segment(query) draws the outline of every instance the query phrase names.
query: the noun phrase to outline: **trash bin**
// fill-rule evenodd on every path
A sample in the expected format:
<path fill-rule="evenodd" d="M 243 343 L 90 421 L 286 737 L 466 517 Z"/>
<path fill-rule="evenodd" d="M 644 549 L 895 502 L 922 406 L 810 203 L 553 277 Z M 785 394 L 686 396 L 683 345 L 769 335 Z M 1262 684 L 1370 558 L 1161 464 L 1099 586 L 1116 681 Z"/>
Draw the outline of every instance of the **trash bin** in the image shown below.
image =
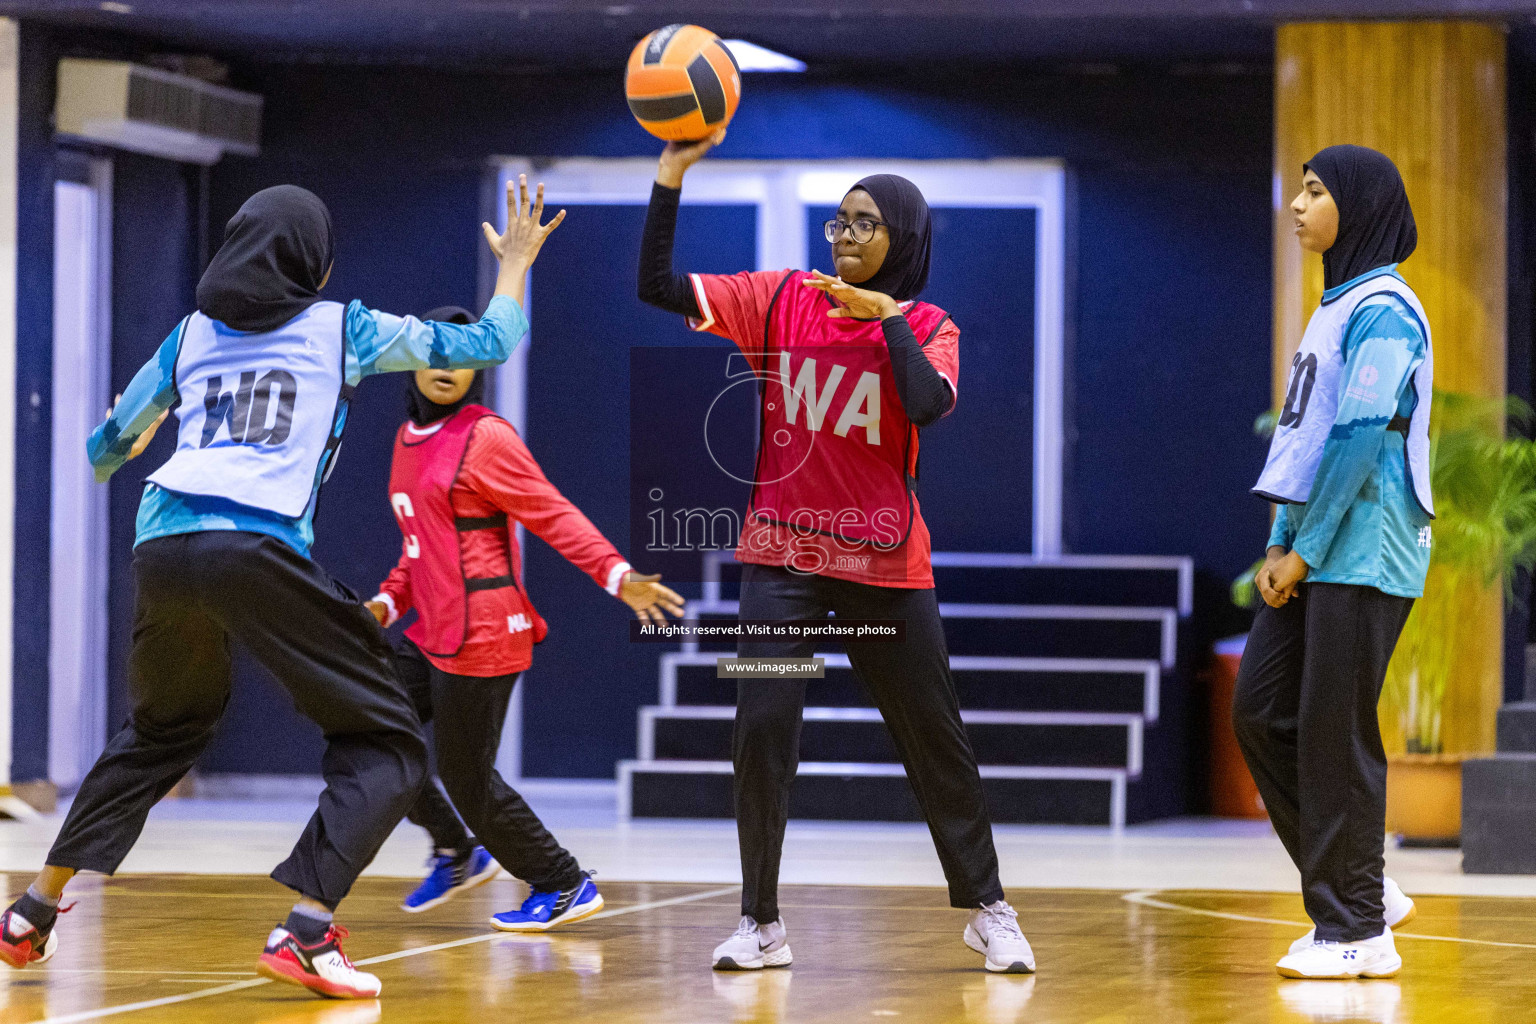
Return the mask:
<path fill-rule="evenodd" d="M 1220 817 L 1243 818 L 1265 818 L 1266 811 L 1243 758 L 1231 723 L 1233 696 L 1240 663 L 1247 637 L 1243 635 L 1217 641 L 1206 677 L 1209 681 L 1208 724 L 1210 786 L 1212 813 Z"/>

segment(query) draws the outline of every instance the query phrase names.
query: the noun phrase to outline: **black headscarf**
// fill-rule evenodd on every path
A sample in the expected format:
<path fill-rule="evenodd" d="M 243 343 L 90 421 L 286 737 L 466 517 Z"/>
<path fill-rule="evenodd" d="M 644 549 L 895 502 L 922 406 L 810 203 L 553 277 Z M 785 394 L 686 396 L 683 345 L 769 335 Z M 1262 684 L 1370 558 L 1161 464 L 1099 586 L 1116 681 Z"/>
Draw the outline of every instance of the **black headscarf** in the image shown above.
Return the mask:
<path fill-rule="evenodd" d="M 481 404 L 484 394 L 484 376 L 482 371 L 476 371 L 474 378 L 464 396 L 455 403 L 439 404 L 426 397 L 417 386 L 414 373 L 406 377 L 407 386 L 406 403 L 408 416 L 418 426 L 425 426 L 451 416 L 467 405 Z M 432 310 L 421 316 L 422 320 L 466 325 L 476 322 L 476 318 L 465 308 L 454 306 L 444 306 Z"/>
<path fill-rule="evenodd" d="M 929 274 L 932 232 L 929 207 L 918 187 L 905 178 L 890 174 L 875 174 L 861 179 L 849 192 L 861 190 L 871 195 L 888 230 L 891 241 L 884 262 L 872 278 L 857 285 L 862 288 L 883 292 L 900 301 L 916 298 L 926 286 Z"/>
<path fill-rule="evenodd" d="M 298 186 L 282 185 L 262 190 L 249 198 L 227 224 L 224 241 L 202 276 L 195 293 L 199 311 L 233 329 L 248 332 L 270 331 L 289 321 L 318 300 L 318 292 L 333 259 L 333 237 L 329 211 L 316 195 Z"/>
<path fill-rule="evenodd" d="M 1379 267 L 1402 262 L 1416 249 L 1417 237 L 1415 221 L 1399 170 L 1388 157 L 1370 148 L 1354 145 L 1335 145 L 1322 150 L 1303 166 L 1315 172 L 1333 197 L 1339 212 L 1339 230 L 1333 246 L 1323 254 L 1326 288 L 1332 288 Z"/>

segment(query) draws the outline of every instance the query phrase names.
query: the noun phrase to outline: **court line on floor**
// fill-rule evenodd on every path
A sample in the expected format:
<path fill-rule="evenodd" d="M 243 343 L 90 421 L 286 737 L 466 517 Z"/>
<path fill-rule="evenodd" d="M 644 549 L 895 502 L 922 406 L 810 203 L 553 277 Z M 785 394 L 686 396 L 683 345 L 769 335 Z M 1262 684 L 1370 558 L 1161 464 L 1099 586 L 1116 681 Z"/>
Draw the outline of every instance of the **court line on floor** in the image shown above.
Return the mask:
<path fill-rule="evenodd" d="M 148 975 L 154 978 L 201 978 L 205 979 L 220 978 L 254 978 L 258 974 L 252 970 L 128 970 L 117 967 L 49 967 L 48 972 L 49 979 L 56 975 Z"/>
<path fill-rule="evenodd" d="M 1242 922 L 1301 927 L 1306 928 L 1311 923 L 1238 914 L 1166 902 L 1155 898 L 1163 890 L 1139 890 L 1121 895 L 1123 900 L 1138 905 Z M 1401 938 L 1469 944 L 1522 949 L 1536 949 L 1536 944 L 1477 939 L 1464 937 L 1442 936 L 1393 931 L 1394 939 Z"/>
<path fill-rule="evenodd" d="M 160 1008 L 274 983 L 266 978 L 253 978 L 203 990 L 58 1016 L 41 1018 L 33 1024 L 77 1024 L 144 1010 Z M 699 901 L 740 891 L 738 885 L 730 885 L 682 896 L 636 904 L 601 911 L 586 920 L 594 921 Z M 412 948 L 356 961 L 357 966 L 371 965 L 494 940 L 510 933 L 494 931 L 447 942 Z"/>

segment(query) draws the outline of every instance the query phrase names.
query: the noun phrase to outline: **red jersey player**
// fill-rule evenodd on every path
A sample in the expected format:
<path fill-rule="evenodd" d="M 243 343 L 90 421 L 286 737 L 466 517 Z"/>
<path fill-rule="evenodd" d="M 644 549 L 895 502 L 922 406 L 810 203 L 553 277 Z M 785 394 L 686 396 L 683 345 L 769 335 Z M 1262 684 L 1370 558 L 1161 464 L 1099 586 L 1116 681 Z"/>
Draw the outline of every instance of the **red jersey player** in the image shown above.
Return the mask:
<path fill-rule="evenodd" d="M 933 583 L 929 540 L 915 492 L 919 429 L 951 411 L 956 397 L 959 331 L 942 308 L 917 300 L 928 279 L 931 231 L 928 207 L 916 185 L 895 175 L 871 175 L 851 187 L 825 231 L 838 277 L 795 271 L 676 275 L 672 268 L 672 248 L 683 173 L 724 136 L 693 145 L 670 144 L 662 156 L 642 242 L 638 293 L 645 302 L 690 317 L 690 325 L 735 341 L 762 383 L 760 448 L 737 560 L 744 563 L 739 610 L 743 621 L 819 618 L 905 620 L 903 640 L 848 645 L 849 661 L 882 710 L 937 846 L 954 906 L 972 911 L 963 937 L 994 972 L 1033 972 L 1034 957 L 1005 898 L 976 760 L 962 725 Z M 713 952 L 716 970 L 787 966 L 792 960 L 777 902 L 777 881 L 791 784 L 796 773 L 806 682 L 781 678 L 739 681 L 734 744 L 734 789 L 743 874 L 742 918 L 735 933 Z M 811 656 L 814 642 L 740 642 L 743 658 Z"/>
<path fill-rule="evenodd" d="M 434 720 L 439 774 L 453 806 L 430 781 L 407 816 L 433 835 L 433 871 L 403 903 L 407 912 L 421 912 L 494 875 L 501 865 L 530 885 L 531 893 L 520 909 L 492 916 L 493 926 L 506 931 L 540 931 L 597 914 L 604 902 L 592 880 L 493 767 L 513 686 L 548 629 L 523 588 L 515 524 L 526 526 L 647 621 L 682 614 L 682 598 L 652 576 L 639 576 L 591 522 L 550 483 L 513 427 L 477 402 L 482 382 L 474 372 L 422 370 L 408 388 L 409 419 L 398 431 L 389 494 L 404 537 L 402 556 L 368 607 L 386 626 L 413 609 L 419 614 L 397 652 L 397 669 L 423 720 Z M 466 310 L 447 308 L 429 314 L 445 321 L 470 321 Z"/>

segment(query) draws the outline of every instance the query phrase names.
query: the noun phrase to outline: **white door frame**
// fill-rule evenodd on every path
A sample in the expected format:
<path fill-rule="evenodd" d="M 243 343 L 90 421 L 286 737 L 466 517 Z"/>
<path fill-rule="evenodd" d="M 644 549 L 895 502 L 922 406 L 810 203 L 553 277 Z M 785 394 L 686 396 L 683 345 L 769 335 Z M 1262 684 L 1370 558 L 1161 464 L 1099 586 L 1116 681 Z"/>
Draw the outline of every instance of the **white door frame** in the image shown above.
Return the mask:
<path fill-rule="evenodd" d="M 108 487 L 97 483 L 84 454 L 85 443 L 110 401 L 111 347 L 111 240 L 112 164 L 109 158 L 91 157 L 88 183 L 63 180 L 55 182 L 55 240 L 72 231 L 78 244 L 55 246 L 50 545 L 49 743 L 48 777 L 66 792 L 78 786 L 106 743 L 107 633 Z"/>
<path fill-rule="evenodd" d="M 1034 378 L 1033 525 L 1032 554 L 1043 558 L 1062 554 L 1065 353 L 1065 164 L 1057 160 L 1023 159 L 975 160 L 839 160 L 760 161 L 706 160 L 690 170 L 682 201 L 691 204 L 751 204 L 757 207 L 757 270 L 801 267 L 806 255 L 805 207 L 838 204 L 851 182 L 871 173 L 898 173 L 917 183 L 932 208 L 1028 208 L 1036 210 Z M 652 158 L 576 158 L 537 163 L 526 156 L 494 159 L 498 182 L 488 219 L 504 227 L 505 209 L 500 199 L 507 183 L 522 172 L 546 185 L 546 205 L 647 205 L 657 165 Z M 532 336 L 497 373 L 497 394 L 520 414 L 525 405 L 527 346 Z"/>

